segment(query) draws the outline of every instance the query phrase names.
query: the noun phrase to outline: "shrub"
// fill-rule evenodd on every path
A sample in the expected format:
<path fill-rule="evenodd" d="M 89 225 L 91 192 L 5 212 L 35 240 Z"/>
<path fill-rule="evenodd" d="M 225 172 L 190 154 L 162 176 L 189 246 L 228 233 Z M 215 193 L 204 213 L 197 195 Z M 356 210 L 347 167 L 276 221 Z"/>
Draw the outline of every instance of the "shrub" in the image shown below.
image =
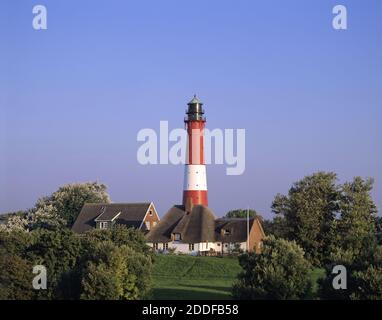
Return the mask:
<path fill-rule="evenodd" d="M 271 236 L 264 240 L 264 246 L 261 254 L 252 253 L 248 254 L 244 254 L 239 257 L 239 262 L 244 271 L 238 275 L 238 281 L 233 287 L 233 297 L 237 299 L 298 299 L 308 297 L 311 289 L 310 271 L 311 265 L 304 257 L 304 252 L 295 242 L 293 242 Z"/>

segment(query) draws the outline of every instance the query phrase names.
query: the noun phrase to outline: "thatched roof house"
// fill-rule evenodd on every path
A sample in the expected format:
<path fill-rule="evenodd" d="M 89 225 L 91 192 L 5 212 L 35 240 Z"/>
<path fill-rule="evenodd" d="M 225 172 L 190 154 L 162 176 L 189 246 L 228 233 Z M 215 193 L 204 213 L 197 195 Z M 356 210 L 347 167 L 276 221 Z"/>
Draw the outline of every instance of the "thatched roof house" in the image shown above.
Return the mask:
<path fill-rule="evenodd" d="M 147 233 L 146 238 L 147 242 L 157 250 L 166 250 L 172 248 L 178 251 L 195 254 L 196 253 L 218 252 L 224 253 L 235 250 L 239 250 L 260 251 L 262 240 L 265 235 L 260 222 L 259 218 L 241 219 L 234 218 L 230 219 L 221 218 L 217 219 L 215 215 L 208 207 L 201 205 L 195 205 L 189 211 L 183 206 L 174 206 L 168 211 L 154 228 Z"/>

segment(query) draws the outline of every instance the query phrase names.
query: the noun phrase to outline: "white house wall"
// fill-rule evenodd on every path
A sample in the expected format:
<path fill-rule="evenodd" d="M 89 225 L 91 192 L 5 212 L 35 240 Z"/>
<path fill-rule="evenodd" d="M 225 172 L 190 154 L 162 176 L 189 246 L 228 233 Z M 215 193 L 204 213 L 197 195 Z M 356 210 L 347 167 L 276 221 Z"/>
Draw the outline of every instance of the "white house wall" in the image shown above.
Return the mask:
<path fill-rule="evenodd" d="M 194 250 L 190 252 L 189 248 L 190 248 L 188 243 L 183 243 L 179 241 L 172 241 L 168 243 L 168 249 L 175 249 L 175 253 L 179 253 L 195 255 L 201 252 L 207 252 L 211 250 L 211 249 L 217 252 L 230 253 L 236 248 L 236 243 L 209 242 L 195 243 L 194 246 Z M 237 243 L 240 244 L 240 250 L 246 251 L 247 247 L 247 243 L 245 242 Z M 164 251 L 164 243 L 158 243 L 157 250 L 160 251 Z M 152 249 L 154 243 L 147 243 Z"/>

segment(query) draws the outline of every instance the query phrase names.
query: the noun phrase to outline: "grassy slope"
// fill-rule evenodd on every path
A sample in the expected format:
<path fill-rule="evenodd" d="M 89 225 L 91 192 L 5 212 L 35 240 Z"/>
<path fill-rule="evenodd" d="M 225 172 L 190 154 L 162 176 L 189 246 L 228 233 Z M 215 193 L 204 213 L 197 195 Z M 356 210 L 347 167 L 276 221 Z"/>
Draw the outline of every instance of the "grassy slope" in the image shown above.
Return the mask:
<path fill-rule="evenodd" d="M 230 299 L 231 295 L 230 290 L 233 283 L 236 279 L 237 274 L 241 271 L 237 258 L 226 257 L 222 258 L 214 257 L 200 257 L 167 255 L 157 255 L 155 260 L 153 277 L 154 281 L 153 299 Z M 311 276 L 313 284 L 313 292 L 315 293 L 317 289 L 317 280 L 324 275 L 324 269 L 313 269 Z"/>
<path fill-rule="evenodd" d="M 153 299 L 230 299 L 230 288 L 240 270 L 237 259 L 233 258 L 201 257 L 166 255 L 158 255 L 155 260 L 153 277 L 154 279 L 154 286 Z"/>

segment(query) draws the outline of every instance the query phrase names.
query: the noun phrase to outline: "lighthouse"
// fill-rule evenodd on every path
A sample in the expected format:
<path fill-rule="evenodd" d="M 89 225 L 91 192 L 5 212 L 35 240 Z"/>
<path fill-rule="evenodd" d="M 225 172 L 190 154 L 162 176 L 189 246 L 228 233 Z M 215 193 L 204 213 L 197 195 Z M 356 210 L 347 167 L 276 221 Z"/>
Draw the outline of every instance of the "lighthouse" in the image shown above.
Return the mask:
<path fill-rule="evenodd" d="M 186 116 L 184 120 L 187 133 L 187 148 L 184 179 L 183 198 L 183 205 L 187 208 L 192 208 L 193 205 L 201 205 L 208 206 L 208 204 L 206 170 L 204 154 L 204 130 L 206 121 L 204 114 L 203 103 L 194 95 L 193 99 L 188 103 L 188 107 L 186 111 Z"/>

